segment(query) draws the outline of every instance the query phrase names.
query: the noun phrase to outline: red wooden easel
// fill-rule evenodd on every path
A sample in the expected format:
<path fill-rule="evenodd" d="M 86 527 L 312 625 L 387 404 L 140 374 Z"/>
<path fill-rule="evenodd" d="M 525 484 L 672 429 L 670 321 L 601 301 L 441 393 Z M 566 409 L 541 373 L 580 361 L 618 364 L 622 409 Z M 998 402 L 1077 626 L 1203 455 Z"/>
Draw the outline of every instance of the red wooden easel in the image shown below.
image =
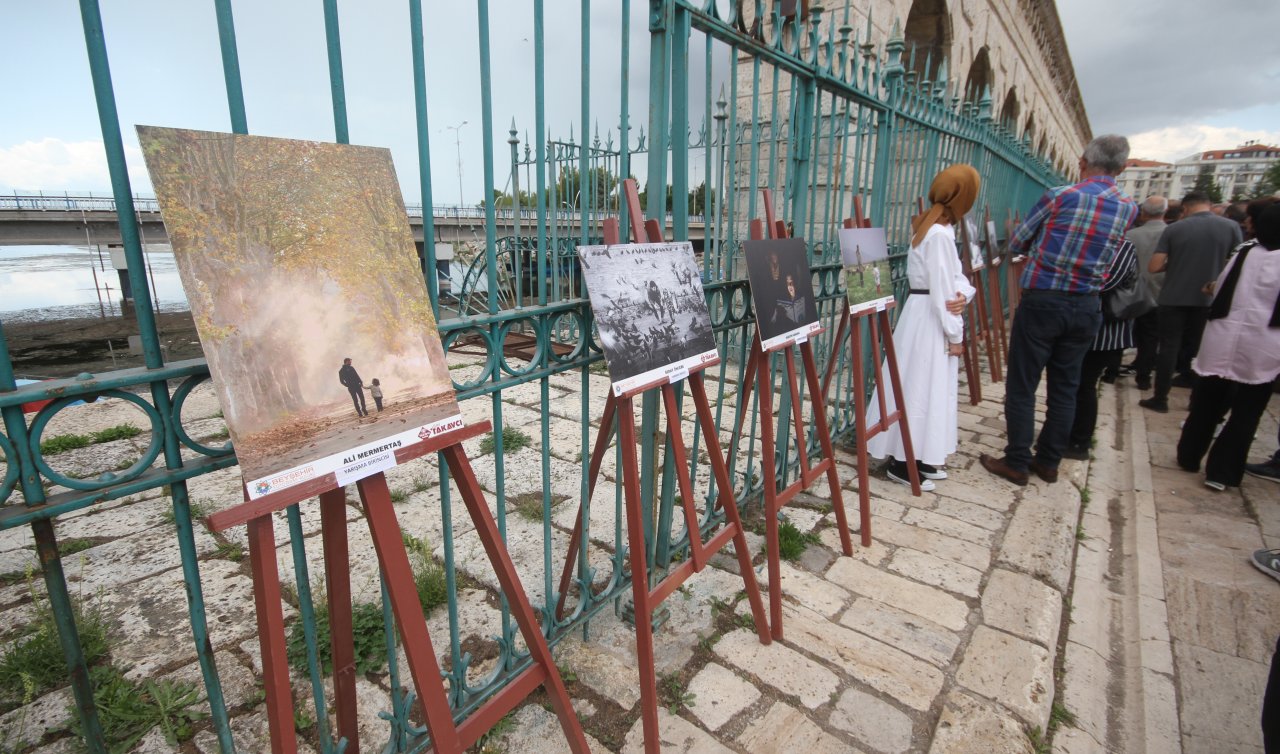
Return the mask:
<path fill-rule="evenodd" d="M 655 753 L 661 750 L 661 736 L 658 724 L 658 695 L 653 643 L 653 610 L 694 574 L 703 571 L 711 557 L 732 540 L 758 636 L 763 644 L 771 643 L 760 593 L 716 425 L 707 397 L 702 370 L 720 363 L 718 358 L 690 369 L 687 377 L 718 492 L 717 506 L 724 512 L 725 525 L 705 542 L 700 537 L 700 517 L 687 471 L 689 466 L 675 384 L 666 378 L 615 395 L 612 389 L 607 397 L 589 467 L 588 500 L 595 489 L 604 455 L 616 428 L 622 459 L 622 476 L 628 532 L 628 559 L 631 572 L 641 697 L 641 712 L 646 752 Z M 633 398 L 655 388 L 660 390 L 667 424 L 667 438 L 677 474 L 682 508 L 689 539 L 689 558 L 670 570 L 656 585 L 650 585 L 644 529 Z M 631 221 L 631 240 L 635 243 L 662 242 L 661 227 L 653 219 L 643 222 L 635 179 L 625 179 L 623 190 Z M 556 611 L 562 617 L 582 534 L 581 503 L 560 580 L 560 600 Z M 618 219 L 605 219 L 603 233 L 606 245 L 621 244 Z"/>
<path fill-rule="evenodd" d="M 960 244 L 963 250 L 961 257 L 964 273 L 975 290 L 975 294 L 971 303 L 970 321 L 974 326 L 970 339 L 975 344 L 981 338 L 986 351 L 989 369 L 993 382 L 1001 382 L 1003 373 L 999 343 L 994 337 L 995 323 L 1003 314 L 998 299 L 993 303 L 989 296 L 991 289 L 991 259 L 979 269 L 973 269 L 971 243 L 976 243 L 975 239 L 969 239 L 968 224 L 963 219 L 958 223 Z"/>
<path fill-rule="evenodd" d="M 544 687 L 573 753 L 586 754 L 589 749 L 554 660 L 461 443 L 492 429 L 488 421 L 445 433 L 394 451 L 398 463 L 437 451 L 442 453 L 474 524 L 534 662 L 459 725 L 455 725 L 384 474 L 380 472 L 356 482 L 404 649 L 435 752 L 461 753 L 539 687 Z M 211 515 L 207 525 L 215 532 L 247 522 L 250 554 L 272 753 L 291 754 L 297 751 L 291 687 L 286 662 L 286 642 L 271 514 L 319 493 L 334 673 L 334 693 L 339 736 L 346 739 L 348 754 L 359 753 L 345 496 L 332 473 L 319 479 L 276 492 Z"/>
<path fill-rule="evenodd" d="M 872 544 L 871 526 L 868 442 L 874 436 L 889 429 L 896 421 L 900 426 L 912 492 L 916 497 L 921 494 L 919 477 L 906 413 L 904 408 L 903 393 L 893 340 L 890 313 L 895 304 L 890 300 L 883 308 L 851 310 L 849 306 L 842 307 L 841 318 L 832 343 L 832 351 L 821 388 L 824 399 L 830 388 L 845 333 L 849 334 L 852 371 L 852 388 L 855 404 L 856 453 L 857 458 L 861 543 L 865 548 Z M 874 426 L 868 426 L 862 350 L 862 330 L 861 321 L 867 319 L 871 343 L 872 362 L 875 366 L 880 419 Z M 888 413 L 880 367 L 882 346 L 896 410 Z M 854 196 L 854 218 L 844 220 L 845 228 L 870 227 L 870 222 L 863 217 L 861 196 Z"/>
<path fill-rule="evenodd" d="M 1020 282 L 1022 273 L 1027 263 L 1027 258 L 1024 256 L 1014 257 L 1011 251 L 1007 254 L 1006 281 L 1009 303 L 1009 321 L 1012 323 L 1015 312 L 1020 302 Z M 1018 216 L 1010 209 L 1005 223 L 1006 229 L 1006 238 L 1011 240 L 1015 229 L 1020 223 Z"/>
<path fill-rule="evenodd" d="M 739 402 L 739 414 L 730 447 L 737 447 L 744 423 L 753 385 L 757 385 L 760 405 L 758 413 L 761 429 L 761 463 L 764 479 L 763 494 L 769 586 L 771 632 L 774 639 L 783 639 L 782 619 L 779 529 L 778 514 L 798 493 L 809 488 L 823 473 L 827 476 L 832 504 L 844 554 L 852 555 L 852 545 L 834 453 L 826 418 L 825 404 L 809 337 L 799 343 L 815 430 L 824 457 L 814 465 L 808 455 L 802 403 L 800 399 L 795 358 L 792 347 L 798 343 L 788 340 L 765 351 L 757 330 L 745 368 Z M 799 478 L 783 490 L 778 490 L 775 462 L 775 433 L 772 403 L 773 396 L 770 356 L 779 350 L 783 350 L 791 408 L 791 421 L 799 457 Z M 750 230 L 752 240 L 763 240 L 767 231 L 769 238 L 787 238 L 788 234 L 785 222 L 775 219 L 770 189 L 762 189 L 767 224 L 755 219 L 751 221 Z M 864 546 L 869 544 L 868 535 L 864 533 Z M 810 337 L 822 333 L 821 329 L 811 333 Z"/>
<path fill-rule="evenodd" d="M 990 207 L 984 207 L 984 226 L 988 231 L 986 242 L 987 271 L 986 282 L 991 322 L 1001 358 L 1007 362 L 1008 340 L 1003 303 L 1000 294 L 1000 275 L 1005 271 L 997 269 L 1000 264 L 1006 268 L 1010 266 L 1008 255 L 1000 255 L 998 239 L 988 232 L 995 226 L 991 221 Z M 1001 381 L 1002 375 L 995 372 L 992 379 L 997 382 Z"/>

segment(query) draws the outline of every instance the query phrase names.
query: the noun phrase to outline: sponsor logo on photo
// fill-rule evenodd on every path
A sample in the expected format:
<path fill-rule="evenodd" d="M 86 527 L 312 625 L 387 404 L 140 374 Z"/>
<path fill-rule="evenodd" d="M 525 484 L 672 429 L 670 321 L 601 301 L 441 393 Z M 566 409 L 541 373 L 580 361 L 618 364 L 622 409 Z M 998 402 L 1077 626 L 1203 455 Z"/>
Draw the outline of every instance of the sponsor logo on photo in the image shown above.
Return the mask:
<path fill-rule="evenodd" d="M 272 488 L 270 483 L 266 481 L 259 481 L 255 487 L 257 494 L 264 495 L 268 493 Z"/>
<path fill-rule="evenodd" d="M 443 422 L 422 427 L 418 433 L 418 437 L 424 441 L 433 437 L 461 428 L 463 425 L 463 420 L 461 416 L 456 416 Z"/>

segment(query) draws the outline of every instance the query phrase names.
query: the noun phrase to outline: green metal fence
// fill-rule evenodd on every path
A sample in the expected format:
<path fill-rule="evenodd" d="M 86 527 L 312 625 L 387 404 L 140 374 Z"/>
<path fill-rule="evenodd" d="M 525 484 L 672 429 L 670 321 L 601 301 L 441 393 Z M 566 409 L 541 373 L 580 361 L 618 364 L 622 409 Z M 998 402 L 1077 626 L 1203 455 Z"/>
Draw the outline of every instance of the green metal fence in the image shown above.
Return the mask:
<path fill-rule="evenodd" d="M 477 0 L 485 197 L 506 182 L 513 201 L 537 212 L 513 237 L 497 238 L 493 202 L 486 202 L 485 232 L 461 290 L 444 306 L 435 273 L 426 275 L 447 350 L 483 354 L 483 364 L 456 386 L 462 400 L 487 404 L 495 425 L 494 484 L 499 526 L 507 532 L 503 432 L 504 390 L 537 385 L 541 413 L 542 575 L 538 608 L 552 644 L 580 629 L 629 590 L 621 531 L 590 531 L 590 505 L 581 514 L 588 528 L 565 618 L 557 618 L 553 578 L 565 553 L 554 542 L 552 518 L 552 380 L 576 382 L 581 490 L 585 497 L 593 400 L 602 396 L 592 368 L 600 357 L 573 251 L 577 243 L 595 241 L 599 219 L 620 213 L 616 180 L 639 171 L 647 175 L 646 213 L 654 217 L 671 212 L 673 238 L 687 238 L 690 214 L 704 214 L 703 281 L 723 359 L 711 376 L 718 389 L 716 419 L 727 430 L 747 411 L 746 447 L 729 449 L 733 479 L 747 500 L 761 491 L 753 405 L 735 402 L 754 325 L 740 248 L 750 219 L 764 216 L 760 188 L 771 188 L 776 212 L 808 243 L 821 316 L 831 324 L 844 297 L 836 231 L 861 194 L 874 224 L 886 226 L 895 256 L 895 289 L 902 295 L 908 222 L 934 173 L 953 162 L 970 162 L 985 178 L 980 203 L 1000 219 L 1061 179 L 1048 162 L 993 122 L 990 101 L 961 102 L 942 64 L 937 82 L 917 80 L 898 33 L 880 50 L 871 41 L 871 22 L 845 6 L 833 12 L 811 6 L 808 18 L 783 18 L 779 3 L 762 0 L 652 0 L 649 4 L 648 119 L 637 117 L 631 98 L 631 1 L 619 0 L 621 26 L 603 42 L 593 37 L 591 0 L 580 1 L 581 82 L 578 139 L 552 140 L 546 123 L 548 9 L 544 0 L 534 0 L 531 68 L 536 110 L 525 137 L 513 123 L 503 152 L 491 93 L 489 1 Z M 133 209 L 104 34 L 96 0 L 80 0 L 84 32 L 143 345 L 145 367 L 17 388 L 5 340 L 0 329 L 0 450 L 6 459 L 0 487 L 0 529 L 31 527 L 88 749 L 105 751 L 52 522 L 59 516 L 150 489 L 169 487 L 193 636 L 213 729 L 223 752 L 235 750 L 213 650 L 217 629 L 208 625 L 186 480 L 236 464 L 231 449 L 198 444 L 183 428 L 183 401 L 209 374 L 203 361 L 165 363 L 158 339 Z M 129 401 L 144 411 L 151 423 L 148 451 L 132 466 L 90 480 L 54 471 L 40 451 L 48 420 L 75 401 L 93 396 Z M 440 489 L 450 626 L 446 657 L 451 702 L 462 718 L 528 663 L 503 602 L 495 669 L 482 679 L 467 678 L 468 657 L 458 625 L 457 578 L 448 484 L 442 467 Z M 641 468 L 664 472 L 645 474 L 642 499 L 656 501 L 646 526 L 654 574 L 681 557 L 689 535 L 672 515 L 676 472 L 659 439 L 657 404 L 643 401 Z M 341 751 L 327 725 L 301 513 L 296 506 L 287 512 L 296 568 L 296 606 L 305 631 L 319 751 Z M 433 165 L 428 115 L 422 3 L 408 0 L 407 27 L 412 43 L 413 93 L 423 206 L 430 206 Z M 422 750 L 429 742 L 410 717 L 412 694 L 401 692 L 393 630 L 388 627 L 387 751 Z M 230 1 L 214 0 L 226 88 L 232 130 L 248 133 Z M 336 0 L 323 1 L 336 142 L 349 141 Z M 592 44 L 617 45 L 622 86 L 612 102 L 591 97 Z M 849 354 L 836 348 L 839 369 L 828 410 L 833 431 L 850 440 L 853 429 Z M 424 274 L 436 268 L 432 212 L 424 212 Z M 794 459 L 786 435 L 778 440 L 780 483 L 788 482 Z M 715 526 L 714 489 L 705 484 L 705 527 Z M 22 402 L 56 399 L 32 417 L 23 416 Z M 688 201 L 694 173 L 703 176 L 702 203 Z M 823 359 L 833 352 L 830 327 L 814 349 Z M 594 506 L 619 506 L 621 501 L 596 499 Z M 557 185 L 574 188 L 573 196 L 557 195 Z M 526 347 L 518 354 L 509 347 L 519 337 Z M 619 124 L 601 135 L 597 123 Z M 590 221 L 570 224 L 566 212 Z M 391 627 L 384 591 L 383 620 Z"/>

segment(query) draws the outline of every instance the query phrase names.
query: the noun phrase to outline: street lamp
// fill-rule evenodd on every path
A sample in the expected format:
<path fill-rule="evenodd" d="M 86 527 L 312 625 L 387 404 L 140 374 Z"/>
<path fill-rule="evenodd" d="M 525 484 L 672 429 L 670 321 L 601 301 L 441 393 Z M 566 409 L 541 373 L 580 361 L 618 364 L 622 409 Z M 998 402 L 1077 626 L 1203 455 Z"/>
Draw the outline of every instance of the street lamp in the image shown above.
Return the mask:
<path fill-rule="evenodd" d="M 469 123 L 465 120 L 454 126 L 447 126 L 445 130 L 455 130 L 455 143 L 457 159 L 457 164 L 459 188 L 459 208 L 463 207 L 463 198 L 462 163 L 460 149 L 460 129 Z"/>

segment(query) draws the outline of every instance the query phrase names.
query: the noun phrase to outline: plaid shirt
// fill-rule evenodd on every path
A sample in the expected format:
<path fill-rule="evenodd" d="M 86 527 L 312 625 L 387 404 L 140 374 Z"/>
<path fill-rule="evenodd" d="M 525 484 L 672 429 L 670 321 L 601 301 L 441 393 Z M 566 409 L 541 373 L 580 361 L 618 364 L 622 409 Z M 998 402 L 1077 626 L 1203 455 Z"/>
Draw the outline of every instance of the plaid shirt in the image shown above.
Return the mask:
<path fill-rule="evenodd" d="M 1112 176 L 1094 176 L 1080 183 L 1051 189 L 1043 195 L 1011 238 L 1009 248 L 1013 254 L 1027 254 L 1031 259 L 1020 279 L 1021 288 L 1083 293 L 1099 293 L 1106 271 L 1127 230 L 1135 219 L 1138 209 L 1132 200 L 1119 191 Z"/>

